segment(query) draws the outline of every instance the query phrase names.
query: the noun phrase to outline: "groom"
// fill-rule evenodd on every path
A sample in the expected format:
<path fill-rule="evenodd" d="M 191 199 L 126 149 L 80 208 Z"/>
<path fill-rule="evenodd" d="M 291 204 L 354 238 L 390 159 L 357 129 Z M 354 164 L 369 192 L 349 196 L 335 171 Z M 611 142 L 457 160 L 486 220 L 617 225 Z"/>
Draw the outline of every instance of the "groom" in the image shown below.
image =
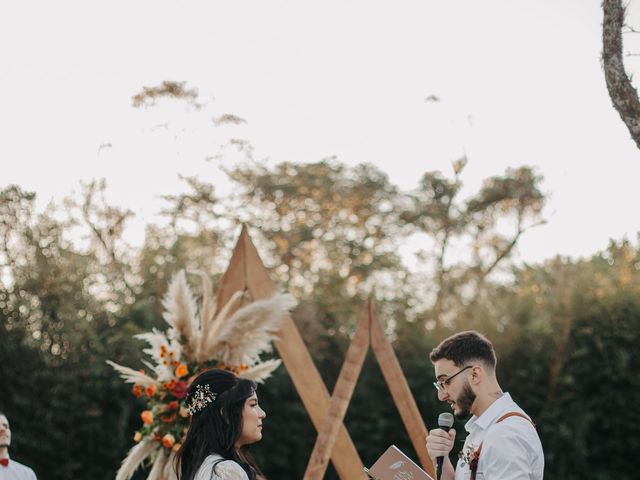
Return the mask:
<path fill-rule="evenodd" d="M 457 419 L 471 418 L 465 425 L 468 434 L 455 470 L 449 458 L 456 435 L 455 430 L 445 431 L 441 429 L 432 429 L 427 439 L 427 450 L 434 463 L 439 455 L 444 457 L 442 480 L 449 480 L 538 480 L 543 478 L 544 460 L 542 447 L 534 425 L 522 409 L 499 386 L 495 371 L 497 360 L 492 343 L 476 331 L 466 331 L 454 335 L 446 339 L 431 352 L 430 359 L 434 366 L 438 399 L 448 403 Z"/>

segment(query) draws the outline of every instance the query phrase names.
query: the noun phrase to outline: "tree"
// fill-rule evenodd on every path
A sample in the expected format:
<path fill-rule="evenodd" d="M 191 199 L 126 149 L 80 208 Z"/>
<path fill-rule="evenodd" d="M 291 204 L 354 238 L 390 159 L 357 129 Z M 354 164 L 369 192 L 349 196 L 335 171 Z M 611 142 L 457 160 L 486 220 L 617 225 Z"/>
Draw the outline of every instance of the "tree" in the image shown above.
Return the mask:
<path fill-rule="evenodd" d="M 637 91 L 633 85 L 630 77 L 625 70 L 623 58 L 623 41 L 622 37 L 625 18 L 625 9 L 622 4 L 622 0 L 603 0 L 602 4 L 604 13 L 603 22 L 603 51 L 602 58 L 607 88 L 614 107 L 627 127 L 638 148 L 640 148 L 640 102 Z"/>
<path fill-rule="evenodd" d="M 0 287 L 0 381 L 3 385 L 2 407 L 17 425 L 16 451 L 39 473 L 53 479 L 90 477 L 108 479 L 128 444 L 127 431 L 133 410 L 133 401 L 114 402 L 113 398 L 126 398 L 126 391 L 104 362 L 107 358 L 128 357 L 136 346 L 130 337 L 137 329 L 134 324 L 119 316 L 127 311 L 126 303 L 116 310 L 112 309 L 113 292 L 119 292 L 119 285 L 104 282 L 101 261 L 90 251 L 79 251 L 64 237 L 73 222 L 57 220 L 52 211 L 37 215 L 33 212 L 35 196 L 13 185 L 0 192 L 0 208 L 2 220 L 0 235 L 1 254 L 4 260 L 3 283 Z"/>
<path fill-rule="evenodd" d="M 493 285 L 487 280 L 501 267 L 505 267 L 519 240 L 525 232 L 544 223 L 541 214 L 546 199 L 540 189 L 541 177 L 528 167 L 507 170 L 503 176 L 496 176 L 486 179 L 478 192 L 466 199 L 459 199 L 462 183 L 460 176 L 466 164 L 466 158 L 454 163 L 454 176 L 450 180 L 440 172 L 428 172 L 424 174 L 417 190 L 408 195 L 409 202 L 399 218 L 413 231 L 426 235 L 430 241 L 421 256 L 427 263 L 427 277 L 423 279 L 423 285 L 433 285 L 432 302 L 424 304 L 422 316 L 425 323 L 432 329 L 443 326 L 449 329 L 457 328 L 461 324 L 480 326 L 479 320 L 482 316 L 477 307 L 487 303 L 480 301 Z"/>
<path fill-rule="evenodd" d="M 524 267 L 517 270 L 514 282 L 491 300 L 504 317 L 509 318 L 502 335 L 496 335 L 494 341 L 499 357 L 498 371 L 502 387 L 514 395 L 536 422 L 545 450 L 545 476 L 552 478 L 634 478 L 635 464 L 627 452 L 638 448 L 638 425 L 625 415 L 609 415 L 605 412 L 626 411 L 626 405 L 640 401 L 640 389 L 636 376 L 629 373 L 639 366 L 640 358 L 635 345 L 640 339 L 640 303 L 636 297 L 640 287 L 640 249 L 626 240 L 612 243 L 606 250 L 587 259 L 573 261 L 567 258 L 554 258 L 541 265 Z"/>

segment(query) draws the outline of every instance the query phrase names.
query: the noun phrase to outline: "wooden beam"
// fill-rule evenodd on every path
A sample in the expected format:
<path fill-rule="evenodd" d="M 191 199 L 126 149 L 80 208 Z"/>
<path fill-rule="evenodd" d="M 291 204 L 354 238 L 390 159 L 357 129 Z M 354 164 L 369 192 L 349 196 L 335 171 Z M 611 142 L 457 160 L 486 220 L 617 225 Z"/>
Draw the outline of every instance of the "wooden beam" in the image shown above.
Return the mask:
<path fill-rule="evenodd" d="M 246 234 L 247 236 L 246 227 L 243 224 L 240 236 L 235 246 L 227 269 L 221 279 L 220 284 L 217 290 L 216 303 L 216 310 L 219 311 L 230 299 L 235 292 L 239 291 L 243 291 L 247 289 L 246 260 L 245 249 L 243 245 L 243 239 Z"/>
<path fill-rule="evenodd" d="M 292 318 L 287 314 L 275 343 L 276 348 L 316 429 L 320 430 L 325 416 L 329 408 L 330 400 L 328 391 L 316 367 Z M 237 290 L 248 289 L 254 299 L 268 298 L 275 293 L 276 289 L 248 234 L 246 226 L 243 226 L 240 236 L 233 253 L 227 270 L 222 278 L 217 297 L 217 308 L 221 308 Z M 336 440 L 335 446 L 331 459 L 338 474 L 342 480 L 364 479 L 363 464 L 345 427 L 341 424 Z"/>
<path fill-rule="evenodd" d="M 385 379 L 419 459 L 425 471 L 435 478 L 435 473 L 433 465 L 426 448 L 426 439 L 428 432 L 421 416 L 395 353 L 378 319 L 375 309 L 371 308 L 371 331 L 371 344 Z"/>
<path fill-rule="evenodd" d="M 364 309 L 356 330 L 355 335 L 350 344 L 336 384 L 332 394 L 329 408 L 319 433 L 304 476 L 304 480 L 321 480 L 325 475 L 329 460 L 335 444 L 340 427 L 343 423 L 344 417 L 350 402 L 368 350 L 370 341 L 370 316 L 371 302 L 369 302 Z"/>

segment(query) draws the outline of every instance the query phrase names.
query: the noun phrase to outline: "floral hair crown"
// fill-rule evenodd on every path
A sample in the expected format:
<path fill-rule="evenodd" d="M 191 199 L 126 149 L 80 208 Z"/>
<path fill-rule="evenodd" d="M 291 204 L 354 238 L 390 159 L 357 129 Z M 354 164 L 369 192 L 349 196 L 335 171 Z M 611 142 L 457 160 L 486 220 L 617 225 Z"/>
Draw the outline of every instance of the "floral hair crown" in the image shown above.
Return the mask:
<path fill-rule="evenodd" d="M 209 404 L 215 401 L 217 397 L 217 393 L 211 392 L 209 385 L 205 383 L 204 387 L 201 385 L 197 385 L 194 393 L 191 397 L 187 402 L 187 409 L 190 415 L 193 415 L 201 411 Z"/>

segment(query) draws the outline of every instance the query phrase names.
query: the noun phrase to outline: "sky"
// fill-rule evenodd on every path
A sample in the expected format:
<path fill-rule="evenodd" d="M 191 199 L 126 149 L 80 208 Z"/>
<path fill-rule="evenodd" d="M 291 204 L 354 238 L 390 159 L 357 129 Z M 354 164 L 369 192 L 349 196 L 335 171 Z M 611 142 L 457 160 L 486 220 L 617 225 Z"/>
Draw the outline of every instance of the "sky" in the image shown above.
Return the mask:
<path fill-rule="evenodd" d="M 37 193 L 39 208 L 79 191 L 80 182 L 103 177 L 108 183 L 108 199 L 137 213 L 127 234 L 133 244 L 142 242 L 145 223 L 157 222 L 163 195 L 187 190 L 179 175 L 196 175 L 226 193 L 230 188 L 220 167 L 232 165 L 239 157 L 228 149 L 222 158 L 211 159 L 231 137 L 251 141 L 255 158 L 273 165 L 282 161 L 313 162 L 330 157 L 350 165 L 366 162 L 376 165 L 404 190 L 414 189 L 424 171 L 438 170 L 450 175 L 451 162 L 465 154 L 469 161 L 462 178 L 467 196 L 477 190 L 485 178 L 526 164 L 545 177 L 541 188 L 550 197 L 544 214 L 549 223 L 526 234 L 519 244 L 519 259 L 535 263 L 559 254 L 578 258 L 605 248 L 609 239 L 636 238 L 640 224 L 635 205 L 640 204 L 640 154 L 608 97 L 601 65 L 601 0 L 409 1 L 186 1 L 25 1 L 0 4 L 0 189 L 12 183 Z M 145 86 L 158 86 L 164 80 L 185 81 L 188 88 L 198 88 L 203 107 L 198 110 L 176 102 L 162 102 L 151 108 L 133 108 L 131 98 Z M 247 120 L 245 124 L 215 127 L 212 118 L 228 112 Z M 640 54 L 640 35 L 625 35 L 626 51 Z M 629 22 L 640 29 L 640 2 L 631 0 Z M 626 62 L 633 73 L 640 61 L 631 55 Z"/>

